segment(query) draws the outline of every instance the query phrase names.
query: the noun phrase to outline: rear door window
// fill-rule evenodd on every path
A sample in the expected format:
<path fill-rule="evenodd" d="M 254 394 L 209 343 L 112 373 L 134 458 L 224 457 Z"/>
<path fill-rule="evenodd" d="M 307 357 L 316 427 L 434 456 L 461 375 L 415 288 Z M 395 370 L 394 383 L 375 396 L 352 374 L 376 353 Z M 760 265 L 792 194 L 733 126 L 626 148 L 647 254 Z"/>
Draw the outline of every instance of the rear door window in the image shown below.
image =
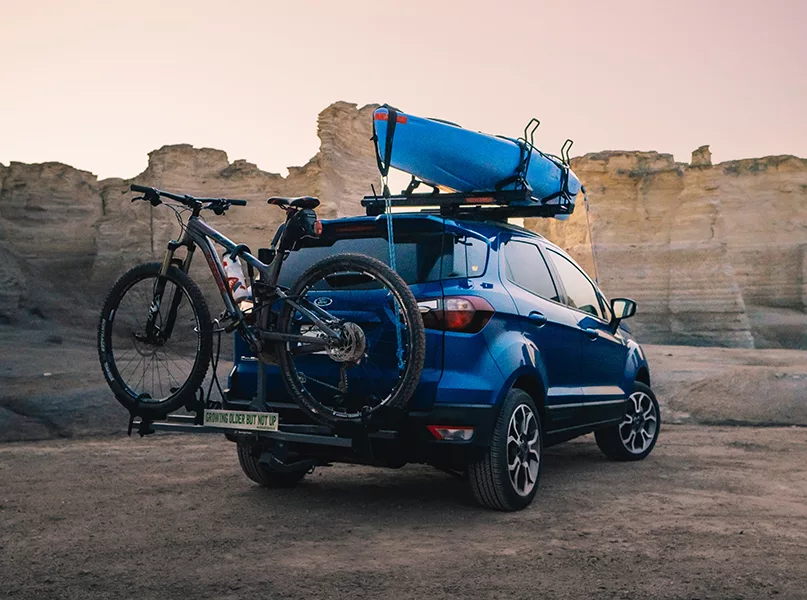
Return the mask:
<path fill-rule="evenodd" d="M 482 276 L 485 271 L 488 254 L 488 244 L 484 241 L 477 238 L 455 234 L 448 234 L 443 236 L 443 247 L 442 278 L 446 279 L 453 278 L 470 278 Z"/>
<path fill-rule="evenodd" d="M 505 270 L 507 279 L 519 286 L 537 295 L 550 300 L 559 301 L 559 296 L 548 267 L 538 247 L 530 243 L 512 240 L 504 245 Z"/>

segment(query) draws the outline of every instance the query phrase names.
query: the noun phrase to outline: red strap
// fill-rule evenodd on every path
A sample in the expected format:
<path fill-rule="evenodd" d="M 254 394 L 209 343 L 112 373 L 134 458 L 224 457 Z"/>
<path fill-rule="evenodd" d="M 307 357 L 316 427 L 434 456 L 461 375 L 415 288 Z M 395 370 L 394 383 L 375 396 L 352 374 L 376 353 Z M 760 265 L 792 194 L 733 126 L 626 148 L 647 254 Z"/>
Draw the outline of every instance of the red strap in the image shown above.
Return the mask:
<path fill-rule="evenodd" d="M 388 113 L 375 112 L 374 117 L 375 120 L 384 120 L 384 121 L 388 120 Z M 402 124 L 406 124 L 408 121 L 408 117 L 404 115 L 398 115 L 395 123 Z"/>

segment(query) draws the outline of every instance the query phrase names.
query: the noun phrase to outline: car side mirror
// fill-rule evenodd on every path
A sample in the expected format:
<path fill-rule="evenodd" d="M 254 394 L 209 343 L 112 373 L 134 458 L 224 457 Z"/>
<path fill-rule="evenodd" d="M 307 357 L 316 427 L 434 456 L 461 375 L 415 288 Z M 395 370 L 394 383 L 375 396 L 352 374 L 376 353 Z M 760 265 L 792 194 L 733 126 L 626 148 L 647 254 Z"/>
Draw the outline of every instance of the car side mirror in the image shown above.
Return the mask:
<path fill-rule="evenodd" d="M 636 312 L 637 305 L 635 301 L 627 298 L 615 298 L 611 300 L 611 308 L 613 316 L 611 324 L 614 333 L 617 329 L 621 320 L 632 317 Z"/>
<path fill-rule="evenodd" d="M 630 299 L 624 298 L 614 298 L 611 302 L 611 308 L 615 319 L 619 319 L 620 320 L 632 317 L 635 314 L 637 306 L 636 302 Z"/>

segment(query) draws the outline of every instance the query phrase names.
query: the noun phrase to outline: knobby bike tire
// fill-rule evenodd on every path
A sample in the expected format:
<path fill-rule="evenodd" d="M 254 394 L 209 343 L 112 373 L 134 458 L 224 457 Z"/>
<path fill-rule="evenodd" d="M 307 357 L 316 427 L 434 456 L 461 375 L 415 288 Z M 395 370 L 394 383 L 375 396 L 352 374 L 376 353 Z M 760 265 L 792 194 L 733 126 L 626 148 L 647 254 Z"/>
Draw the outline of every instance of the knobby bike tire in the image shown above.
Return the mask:
<path fill-rule="evenodd" d="M 120 277 L 109 292 L 101 313 L 98 332 L 98 350 L 103 374 L 115 397 L 126 409 L 143 418 L 155 420 L 164 418 L 168 414 L 193 401 L 196 392 L 202 384 L 208 371 L 212 348 L 212 322 L 206 301 L 200 289 L 186 273 L 175 267 L 169 269 L 166 278 L 185 294 L 198 325 L 198 335 L 194 360 L 190 374 L 182 386 L 160 402 L 139 402 L 118 371 L 113 350 L 112 334 L 115 314 L 125 296 L 136 284 L 149 279 L 158 279 L 162 266 L 159 262 L 140 264 L 133 268 Z"/>
<path fill-rule="evenodd" d="M 389 420 L 391 415 L 399 414 L 413 394 L 419 382 L 425 359 L 425 332 L 417 301 L 407 284 L 395 271 L 379 260 L 360 254 L 340 254 L 322 260 L 314 264 L 299 277 L 289 293 L 290 297 L 297 297 L 312 284 L 328 275 L 343 270 L 357 269 L 370 274 L 394 292 L 402 311 L 406 315 L 410 331 L 410 348 L 403 378 L 390 399 L 386 402 L 385 419 Z M 330 426 L 348 423 L 353 424 L 363 423 L 361 417 L 347 417 L 317 401 L 305 388 L 296 375 L 288 344 L 280 342 L 276 347 L 281 376 L 291 397 L 314 421 Z M 279 315 L 278 333 L 290 333 L 295 310 L 290 304 L 285 303 Z"/>

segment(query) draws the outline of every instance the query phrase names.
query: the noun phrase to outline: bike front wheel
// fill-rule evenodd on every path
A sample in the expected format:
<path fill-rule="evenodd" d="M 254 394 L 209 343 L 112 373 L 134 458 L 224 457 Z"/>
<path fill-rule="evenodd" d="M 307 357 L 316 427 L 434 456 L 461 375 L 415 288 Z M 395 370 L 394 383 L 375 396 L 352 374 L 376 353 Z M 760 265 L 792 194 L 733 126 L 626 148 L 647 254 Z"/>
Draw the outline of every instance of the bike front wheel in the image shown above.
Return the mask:
<path fill-rule="evenodd" d="M 131 412 L 145 419 L 159 419 L 192 401 L 207 374 L 212 348 L 212 324 L 208 308 L 202 292 L 186 273 L 172 266 L 165 277 L 160 276 L 162 265 L 156 262 L 138 265 L 126 273 L 113 286 L 103 306 L 98 331 L 98 352 L 104 376 L 118 401 Z"/>
<path fill-rule="evenodd" d="M 423 368 L 425 352 L 425 335 L 423 323 L 416 300 L 404 280 L 380 260 L 357 254 L 343 254 L 327 258 L 310 267 L 295 283 L 279 315 L 277 331 L 293 339 L 278 343 L 277 354 L 281 374 L 290 395 L 314 420 L 327 425 L 378 422 L 383 412 L 387 418 L 400 413 L 415 391 Z M 337 336 L 327 333 L 317 319 Z"/>

